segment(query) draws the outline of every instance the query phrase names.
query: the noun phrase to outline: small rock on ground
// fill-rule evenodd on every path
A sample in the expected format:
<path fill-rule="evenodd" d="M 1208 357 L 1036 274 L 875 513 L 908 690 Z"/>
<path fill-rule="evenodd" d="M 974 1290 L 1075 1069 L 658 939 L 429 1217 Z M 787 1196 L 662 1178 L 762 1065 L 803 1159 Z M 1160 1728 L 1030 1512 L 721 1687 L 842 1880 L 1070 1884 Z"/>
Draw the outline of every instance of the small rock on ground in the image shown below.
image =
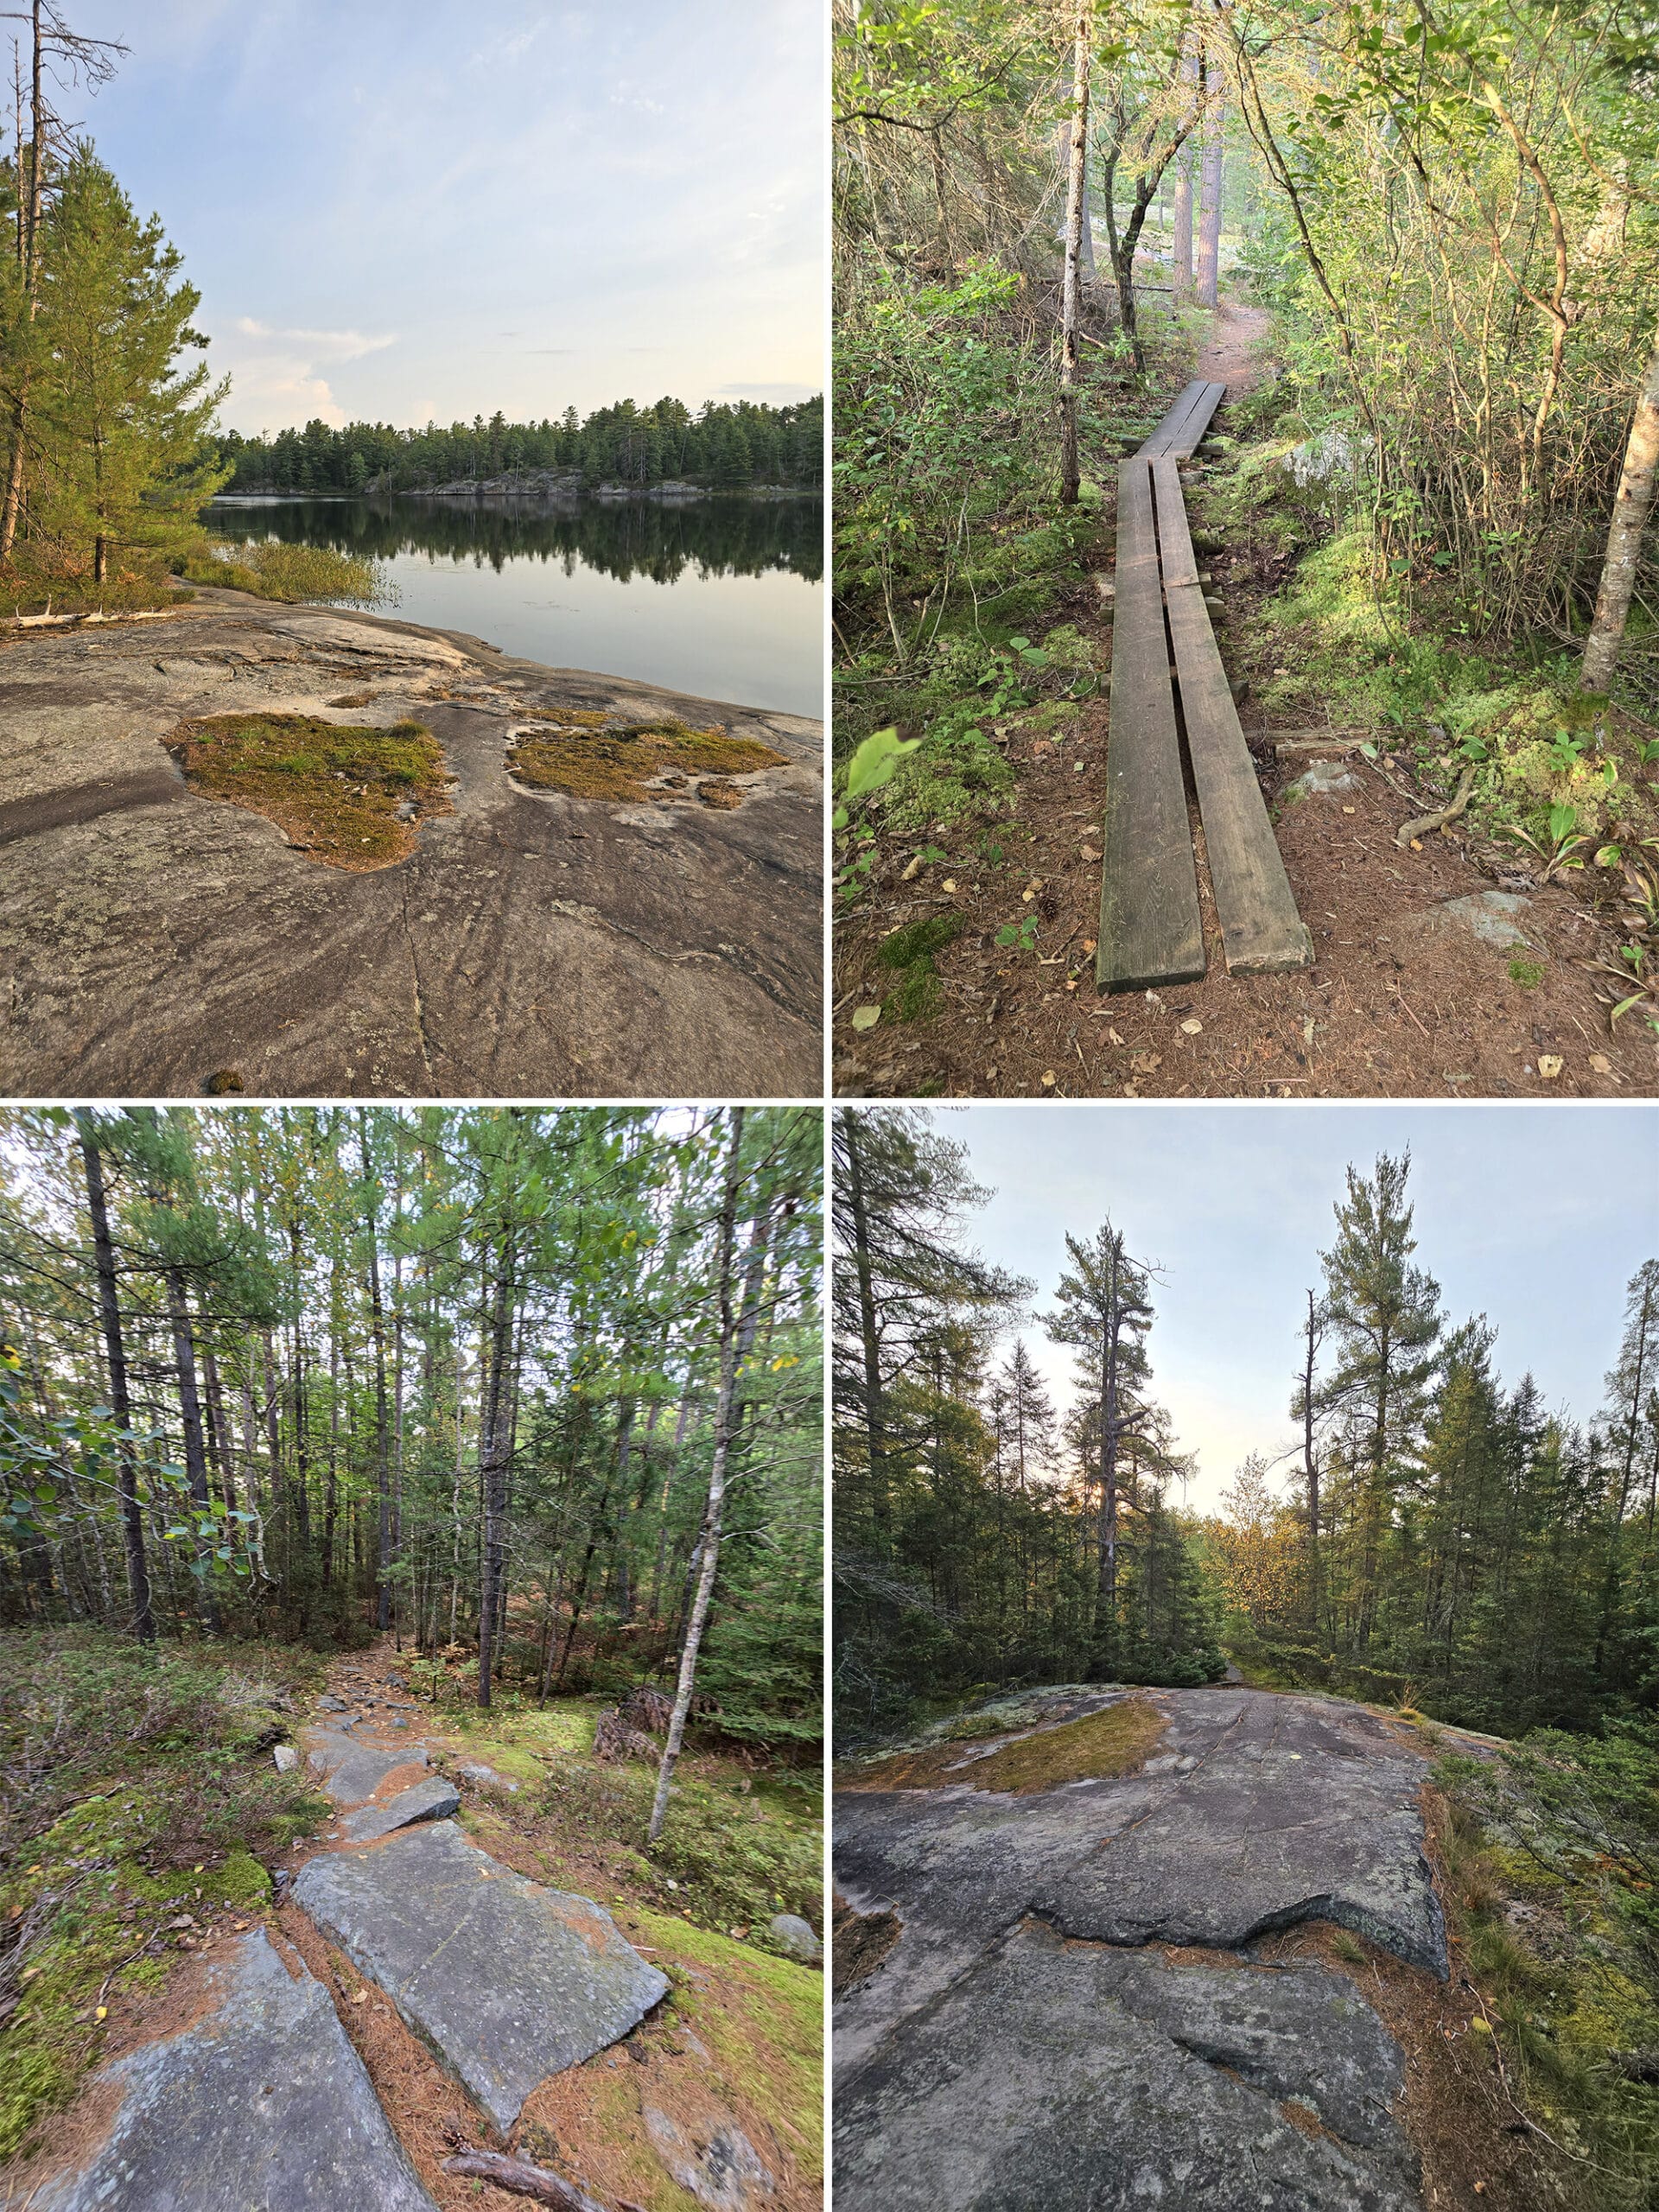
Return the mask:
<path fill-rule="evenodd" d="M 779 1914 L 769 1923 L 769 1932 L 774 1941 L 791 1956 L 810 1962 L 817 1961 L 822 1955 L 821 1945 L 810 1923 L 798 1915 Z"/>

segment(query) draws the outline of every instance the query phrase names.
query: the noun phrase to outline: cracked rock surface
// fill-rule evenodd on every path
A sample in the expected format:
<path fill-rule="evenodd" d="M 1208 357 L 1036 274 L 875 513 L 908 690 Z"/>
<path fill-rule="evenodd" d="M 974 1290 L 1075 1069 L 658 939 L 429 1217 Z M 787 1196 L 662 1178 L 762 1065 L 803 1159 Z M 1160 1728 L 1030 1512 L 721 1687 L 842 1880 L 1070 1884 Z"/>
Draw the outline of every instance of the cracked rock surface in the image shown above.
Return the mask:
<path fill-rule="evenodd" d="M 1306 1919 L 1339 1923 L 1427 1973 L 1445 1977 L 1447 1952 L 1417 1802 L 1428 1761 L 1363 1707 L 1224 1686 L 1143 1692 L 1167 1722 L 1155 1756 L 1138 1772 L 1012 1796 L 950 1781 L 924 1789 L 845 1789 L 836 1794 L 836 1887 L 857 1912 L 897 1916 L 899 1940 L 837 2004 L 836 2187 L 847 2212 L 1004 2212 L 1197 2204 L 1230 2212 L 1415 2212 L 1421 2202 L 1414 2158 L 1392 2108 L 1405 2082 L 1401 2051 L 1353 1980 L 1317 1965 L 1272 1966 L 1253 1948 L 1263 1936 Z M 1056 1701 L 1047 1726 L 1127 1694 L 1105 1689 Z M 963 1772 L 987 1745 L 963 1744 Z"/>
<path fill-rule="evenodd" d="M 0 638 L 0 1094 L 200 1096 L 213 1077 L 229 1071 L 247 1096 L 791 1095 L 816 1088 L 819 1072 L 822 728 L 819 723 L 512 658 L 468 638 L 350 613 L 295 608 L 208 589 L 162 620 Z M 162 744 L 181 721 L 245 709 L 386 727 L 412 714 L 440 741 L 454 781 L 451 812 L 423 819 L 415 852 L 396 866 L 362 874 L 317 864 L 264 817 L 189 791 Z M 719 726 L 785 754 L 790 765 L 744 779 L 741 806 L 626 805 L 524 791 L 505 767 L 516 715 L 537 707 Z M 366 689 L 369 705 L 335 708 L 333 699 Z"/>

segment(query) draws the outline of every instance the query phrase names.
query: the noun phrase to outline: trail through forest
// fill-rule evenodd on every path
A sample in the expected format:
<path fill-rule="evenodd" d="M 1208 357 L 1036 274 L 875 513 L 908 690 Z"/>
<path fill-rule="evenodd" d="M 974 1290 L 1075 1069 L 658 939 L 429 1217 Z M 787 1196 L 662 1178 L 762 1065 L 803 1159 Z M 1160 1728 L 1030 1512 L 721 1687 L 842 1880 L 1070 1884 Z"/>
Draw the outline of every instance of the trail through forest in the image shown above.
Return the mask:
<path fill-rule="evenodd" d="M 910 1748 L 842 1765 L 836 1802 L 836 2182 L 846 2206 L 900 2212 L 1035 2199 L 1058 2208 L 1201 2203 L 1219 2212 L 1428 2212 L 1481 2199 L 1513 2207 L 1552 2202 L 1548 2165 L 1514 2120 L 1440 1895 L 1429 1743 L 1419 1730 L 1364 1706 L 1226 1686 L 1191 1689 L 1052 1688 L 1008 1697 L 939 1725 Z"/>
<path fill-rule="evenodd" d="M 927 867 L 917 865 L 914 837 L 881 841 L 860 904 L 840 921 L 836 1088 L 842 1096 L 1611 1096 L 1659 1088 L 1659 1038 L 1630 1020 L 1610 1028 L 1595 963 L 1615 959 L 1614 921 L 1518 847 L 1483 835 L 1465 815 L 1403 835 L 1445 804 L 1445 796 L 1414 785 L 1407 748 L 1310 685 L 1298 690 L 1294 718 L 1261 702 L 1296 674 L 1297 638 L 1263 615 L 1292 564 L 1234 531 L 1205 529 L 1205 484 L 1216 463 L 1201 455 L 1181 468 L 1209 610 L 1298 909 L 1314 938 L 1315 965 L 1287 976 L 1228 975 L 1189 766 L 1187 789 L 1208 969 L 1203 980 L 1172 989 L 1097 995 L 1091 973 L 1099 912 L 1116 505 L 1109 490 L 1084 563 L 1095 579 L 1055 610 L 1083 641 L 1097 682 L 1079 711 L 1011 714 L 990 728 L 1014 790 L 999 823 L 931 823 Z M 1224 297 L 1195 373 L 1229 384 L 1211 435 L 1232 432 L 1231 406 L 1267 373 L 1268 312 Z M 903 1020 L 893 974 L 913 939 L 934 965 L 940 991 L 933 1019 Z M 859 1028 L 855 1014 L 886 1004 L 880 1021 Z"/>
<path fill-rule="evenodd" d="M 754 1953 L 651 1907 L 621 1860 L 601 1847 L 571 1872 L 609 1903 L 560 1886 L 534 1816 L 515 1803 L 539 1764 L 512 1746 L 510 1720 L 499 1744 L 446 1727 L 409 1688 L 408 1661 L 390 1640 L 334 1666 L 305 1722 L 272 1755 L 280 1770 L 302 1764 L 332 1809 L 283 1856 L 269 1910 L 186 1911 L 173 1923 L 185 1959 L 160 1996 L 118 2005 L 109 2063 L 88 2082 L 41 2153 L 13 2178 L 3 2202 L 39 2212 L 85 2212 L 106 2202 L 206 2202 L 232 2161 L 255 2199 L 300 2212 L 357 2201 L 397 2212 L 521 2204 L 532 2183 L 569 2212 L 638 2203 L 659 2212 L 696 2202 L 718 2212 L 785 2211 L 813 2202 L 812 2109 L 789 2076 L 811 2074 L 817 1981 L 809 1967 Z M 565 1700 L 553 1709 L 561 1740 L 592 1743 L 591 1706 Z M 491 2157 L 518 2166 L 511 2190 L 488 2178 Z"/>

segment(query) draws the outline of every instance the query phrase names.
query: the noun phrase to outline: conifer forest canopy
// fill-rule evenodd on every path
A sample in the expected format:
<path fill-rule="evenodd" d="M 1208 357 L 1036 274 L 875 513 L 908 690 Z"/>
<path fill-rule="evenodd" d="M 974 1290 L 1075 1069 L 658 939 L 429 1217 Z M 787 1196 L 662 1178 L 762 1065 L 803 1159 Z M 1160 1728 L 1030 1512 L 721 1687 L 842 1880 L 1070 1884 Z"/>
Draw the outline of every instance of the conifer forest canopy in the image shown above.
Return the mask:
<path fill-rule="evenodd" d="M 1435 1222 L 1414 1217 L 1408 1149 L 1351 1166 L 1333 1201 L 1329 1246 L 1307 1254 L 1306 1303 L 1285 1314 L 1287 1453 L 1276 1465 L 1248 1459 L 1211 1516 L 1184 1509 L 1180 1485 L 1191 1469 L 1155 1386 L 1158 1309 L 1181 1296 L 1108 1220 L 1066 1224 L 1067 1263 L 1057 1283 L 1020 1281 L 974 1252 L 972 1216 L 991 1194 L 975 1185 L 966 1147 L 939 1132 L 924 1109 L 843 1110 L 835 1122 L 835 1675 L 838 1740 L 855 1745 L 1006 1686 L 1088 1681 L 1189 1684 L 1219 1678 L 1227 1651 L 1258 1681 L 1418 1707 L 1443 1719 L 1514 1738 L 1549 1726 L 1592 1731 L 1659 1703 L 1659 1259 L 1648 1259 L 1630 1280 L 1599 1406 L 1553 1408 L 1530 1375 L 1505 1379 L 1487 1320 L 1448 1311 L 1433 1273 Z M 1033 1329 L 1076 1353 L 1074 1395 L 1059 1409 L 1027 1347 Z"/>
<path fill-rule="evenodd" d="M 9 1623 L 88 1623 L 141 1639 L 266 1637 L 357 1649 L 388 1630 L 413 1653 L 472 1649 L 480 1705 L 505 1687 L 527 1696 L 673 1679 L 690 1633 L 699 1716 L 729 1738 L 793 1758 L 821 1737 L 821 1119 L 798 1109 L 10 1109 L 0 1125 L 0 1611 Z"/>

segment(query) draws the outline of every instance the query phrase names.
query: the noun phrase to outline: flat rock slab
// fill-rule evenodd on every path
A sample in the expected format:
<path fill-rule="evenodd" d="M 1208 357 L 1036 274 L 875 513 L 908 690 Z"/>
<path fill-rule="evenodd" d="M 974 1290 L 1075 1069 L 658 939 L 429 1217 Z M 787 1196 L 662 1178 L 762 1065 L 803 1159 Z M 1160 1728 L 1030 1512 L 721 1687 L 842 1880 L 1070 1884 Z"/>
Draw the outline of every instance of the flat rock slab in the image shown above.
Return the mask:
<path fill-rule="evenodd" d="M 550 1890 L 509 1871 L 467 1842 L 453 1821 L 442 1821 L 405 1830 L 366 1850 L 333 1853 L 308 1861 L 294 1885 L 295 1899 L 388 1995 L 408 2025 L 427 2042 L 504 2134 L 537 2083 L 620 2039 L 668 1992 L 668 1979 L 634 1952 L 605 1910 L 584 1898 Z"/>
<path fill-rule="evenodd" d="M 200 1096 L 214 1074 L 232 1073 L 248 1096 L 795 1096 L 815 1088 L 820 1071 L 823 731 L 820 723 L 501 656 L 478 640 L 346 612 L 299 610 L 207 590 L 160 621 L 0 639 L 0 1096 Z M 362 874 L 318 865 L 263 816 L 191 791 L 163 745 L 181 720 L 242 709 L 386 726 L 411 713 L 434 732 L 454 779 L 451 812 L 423 820 L 414 852 L 396 866 Z M 679 718 L 764 743 L 788 762 L 758 776 L 738 809 L 582 800 L 520 790 L 505 769 L 513 718 L 537 707 L 601 712 L 634 722 Z M 333 700 L 366 688 L 371 704 L 336 709 Z"/>
<path fill-rule="evenodd" d="M 836 2094 L 836 2200 L 844 2212 L 1142 2212 L 1149 2204 L 1225 2212 L 1421 2212 L 1413 2155 L 1387 2107 L 1404 2082 L 1402 2054 L 1345 1980 L 1313 1967 L 1280 1972 L 1188 1965 L 1065 1940 L 1030 1922 L 1007 1933 L 935 2004 L 906 2018 Z"/>
<path fill-rule="evenodd" d="M 973 1789 L 966 1780 L 909 1791 L 844 1786 L 836 1793 L 836 1884 L 848 1904 L 898 1932 L 836 2006 L 837 2199 L 849 2206 L 1097 2212 L 1160 2202 L 1229 2212 L 1399 2212 L 1417 2203 L 1415 2177 L 1389 2108 L 1404 2084 L 1399 2050 L 1352 1980 L 1313 1967 L 1268 1969 L 1250 1947 L 1269 1931 L 1314 1918 L 1344 1923 L 1431 1974 L 1446 1973 L 1446 1940 L 1417 1800 L 1429 1761 L 1365 1707 L 1224 1686 L 1142 1692 L 1166 1719 L 1156 1754 L 1139 1773 L 1015 1796 Z M 1052 1726 L 1124 1694 L 1072 1688 L 1030 1694 L 987 1710 L 1014 1736 Z"/>
<path fill-rule="evenodd" d="M 91 2089 L 116 2100 L 108 2132 L 81 2170 L 46 2183 L 31 2199 L 35 2212 L 338 2212 L 340 2206 L 374 2206 L 377 2212 L 436 2212 L 377 2102 L 367 2073 L 345 2035 L 326 1991 L 304 1968 L 294 1978 L 261 1931 L 246 1936 L 213 1972 L 214 2009 L 183 2031 L 140 2049 L 98 2075 Z"/>
<path fill-rule="evenodd" d="M 360 1804 L 375 1796 L 391 1777 L 405 1768 L 426 1766 L 429 1761 L 424 1746 L 417 1743 L 387 1750 L 331 1729 L 308 1732 L 305 1738 L 308 1764 L 321 1780 L 323 1789 L 337 1804 L 348 1807 Z"/>
<path fill-rule="evenodd" d="M 429 1820 L 448 1818 L 460 1809 L 460 1796 L 454 1785 L 436 1777 L 403 1789 L 384 1800 L 371 1799 L 346 1813 L 341 1824 L 347 1841 L 355 1844 L 371 1841 L 402 1827 Z"/>

